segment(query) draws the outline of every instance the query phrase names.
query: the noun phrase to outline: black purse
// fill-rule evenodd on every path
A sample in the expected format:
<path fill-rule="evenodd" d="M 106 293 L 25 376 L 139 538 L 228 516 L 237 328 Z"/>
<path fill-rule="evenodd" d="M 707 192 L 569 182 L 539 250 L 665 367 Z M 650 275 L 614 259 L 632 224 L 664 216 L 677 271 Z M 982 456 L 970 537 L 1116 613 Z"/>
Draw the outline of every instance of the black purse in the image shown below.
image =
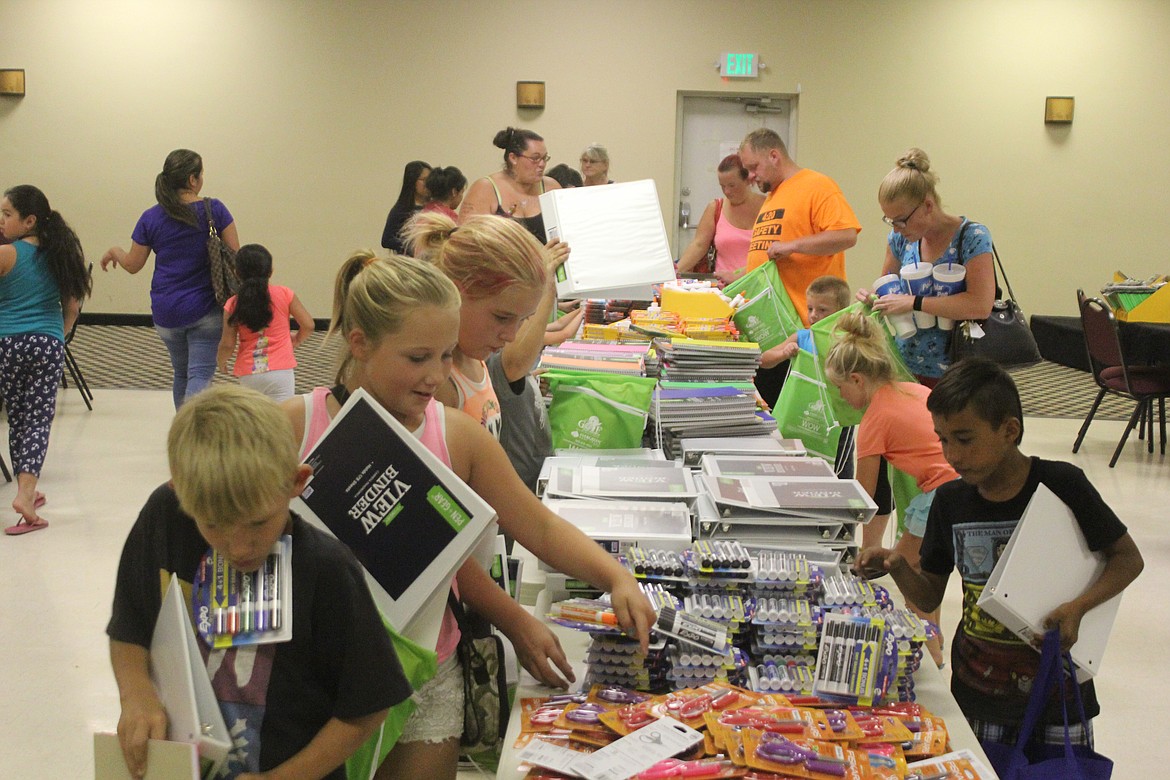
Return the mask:
<path fill-rule="evenodd" d="M 507 681 L 503 643 L 500 637 L 492 632 L 490 624 L 478 615 L 465 610 L 452 591 L 449 595 L 448 602 L 458 624 L 461 635 L 457 650 L 464 681 L 464 727 L 460 742 L 461 751 L 466 754 L 473 754 L 497 748 L 506 733 L 510 710 L 507 692 Z"/>
<path fill-rule="evenodd" d="M 948 355 L 952 364 L 971 356 L 987 358 L 1003 366 L 1013 366 L 1037 363 L 1042 359 L 1024 313 L 1016 301 L 1009 281 L 997 251 L 993 243 L 992 248 L 995 263 L 1003 277 L 1007 292 L 1007 298 L 999 298 L 1002 293 L 996 276 L 996 288 L 997 296 L 990 314 L 986 319 L 976 321 L 968 320 L 957 322 L 952 330 L 948 350 Z M 970 222 L 966 222 L 961 229 L 958 242 L 960 257 L 963 250 L 963 235 Z M 993 264 L 993 276 L 997 270 Z"/>

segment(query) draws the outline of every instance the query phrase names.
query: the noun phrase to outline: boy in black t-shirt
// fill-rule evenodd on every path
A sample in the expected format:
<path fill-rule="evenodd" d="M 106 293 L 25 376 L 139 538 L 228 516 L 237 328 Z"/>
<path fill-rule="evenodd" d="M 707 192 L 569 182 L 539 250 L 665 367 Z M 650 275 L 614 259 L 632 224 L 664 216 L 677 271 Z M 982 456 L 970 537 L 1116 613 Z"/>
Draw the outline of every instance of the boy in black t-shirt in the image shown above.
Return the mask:
<path fill-rule="evenodd" d="M 289 420 L 272 401 L 253 391 L 229 385 L 207 390 L 185 403 L 176 416 L 167 443 L 172 482 L 154 491 L 127 538 L 119 566 L 112 616 L 108 626 L 112 663 L 123 707 L 117 730 L 127 765 L 136 778 L 145 774 L 147 739 L 166 737 L 167 717 L 149 678 L 149 649 L 159 609 L 172 572 L 178 575 L 190 605 L 190 586 L 209 545 L 240 571 L 257 571 L 281 536 L 291 534 L 292 637 L 289 641 L 212 650 L 198 637 L 215 694 L 234 744 L 226 768 L 228 777 L 248 778 L 278 768 L 284 777 L 345 779 L 343 763 L 382 722 L 388 709 L 412 693 L 366 586 L 360 567 L 344 545 L 290 513 L 287 503 L 302 490 L 312 470 L 299 462 Z"/>
<path fill-rule="evenodd" d="M 1071 464 L 1030 458 L 1019 451 L 1023 425 L 1019 395 L 1009 375 L 995 363 L 980 359 L 967 359 L 948 369 L 927 400 L 946 458 L 962 479 L 938 487 L 921 548 L 921 572 L 915 572 L 897 552 L 875 547 L 860 552 L 856 566 L 859 571 L 883 569 L 891 573 L 906 598 L 923 610 L 934 610 L 942 600 L 950 572 L 958 567 L 963 584 L 963 613 L 952 648 L 952 691 L 978 739 L 1014 745 L 1039 661 L 1039 653 L 979 608 L 976 603 L 1005 545 L 1039 484 L 1044 484 L 1071 509 L 1090 549 L 1100 553 L 1107 563 L 1098 579 L 1076 598 L 1057 607 L 1046 617 L 1045 626 L 1060 629 L 1062 649 L 1067 650 L 1076 642 L 1083 614 L 1123 591 L 1144 568 L 1141 555 L 1125 527 L 1080 470 Z M 1064 744 L 1064 733 L 1060 702 L 1055 696 L 1044 716 L 1045 728 L 1036 732 L 1045 743 Z M 1074 743 L 1092 744 L 1091 718 L 1100 712 L 1091 681 L 1081 686 L 1088 720 L 1085 729 L 1071 728 Z"/>

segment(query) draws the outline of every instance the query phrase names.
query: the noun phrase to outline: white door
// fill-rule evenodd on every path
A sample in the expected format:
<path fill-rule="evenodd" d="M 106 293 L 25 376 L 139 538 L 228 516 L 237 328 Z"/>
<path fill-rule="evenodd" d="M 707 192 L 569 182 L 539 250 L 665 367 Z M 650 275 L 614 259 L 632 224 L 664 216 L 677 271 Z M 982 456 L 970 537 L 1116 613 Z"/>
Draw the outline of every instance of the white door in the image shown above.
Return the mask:
<path fill-rule="evenodd" d="M 755 128 L 766 127 L 777 132 L 784 141 L 791 156 L 797 156 L 791 141 L 792 111 L 796 97 L 789 95 L 735 94 L 680 94 L 678 116 L 673 229 L 671 233 L 674 242 L 673 249 L 676 260 L 694 238 L 694 232 L 706 206 L 715 198 L 722 197 L 717 178 L 717 166 L 724 157 L 737 151 L 744 137 Z"/>

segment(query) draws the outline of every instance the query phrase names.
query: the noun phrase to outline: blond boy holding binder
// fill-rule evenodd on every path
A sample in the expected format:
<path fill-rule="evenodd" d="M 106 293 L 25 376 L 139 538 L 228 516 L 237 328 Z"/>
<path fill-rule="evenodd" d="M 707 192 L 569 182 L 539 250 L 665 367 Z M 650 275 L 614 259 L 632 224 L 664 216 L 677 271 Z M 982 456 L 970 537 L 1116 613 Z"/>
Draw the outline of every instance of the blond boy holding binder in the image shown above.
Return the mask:
<path fill-rule="evenodd" d="M 167 717 L 150 679 L 150 647 L 156 619 L 171 572 L 177 574 L 187 591 L 209 546 L 240 571 L 253 572 L 263 565 L 276 541 L 286 534 L 292 538 L 292 605 L 283 605 L 294 626 L 289 641 L 212 650 L 199 639 L 213 689 L 234 745 L 228 760 L 226 777 L 252 778 L 271 771 L 272 777 L 345 778 L 343 763 L 383 720 L 387 709 L 410 696 L 411 691 L 367 589 L 358 563 L 341 543 L 310 526 L 288 510 L 289 500 L 300 493 L 311 471 L 299 463 L 291 426 L 279 407 L 259 393 L 234 386 L 211 388 L 186 403 L 175 417 L 167 443 L 172 482 L 158 488 L 147 501 L 127 539 L 120 563 L 110 624 L 111 660 L 123 704 L 117 731 L 127 766 L 136 778 L 146 773 L 146 740 L 166 738 Z"/>
<path fill-rule="evenodd" d="M 1071 509 L 1090 550 L 1101 553 L 1106 563 L 1099 578 L 1076 598 L 1055 608 L 1046 619 L 1047 628 L 1059 628 L 1064 651 L 1075 643 L 1084 613 L 1121 593 L 1144 568 L 1141 555 L 1126 528 L 1081 471 L 1071 464 L 1025 456 L 1018 448 L 1024 432 L 1019 394 L 1009 375 L 999 366 L 984 359 L 967 359 L 949 368 L 926 401 L 946 458 L 961 478 L 938 488 L 921 546 L 921 573 L 911 569 L 900 555 L 888 549 L 870 548 L 858 555 L 858 570 L 883 568 L 891 573 L 906 598 L 927 611 L 940 604 L 951 571 L 957 567 L 962 578 L 964 610 L 952 647 L 952 692 L 980 741 L 1015 745 L 1040 655 L 998 621 L 978 608 L 977 600 L 1038 485 L 1044 484 Z M 1084 727 L 1069 726 L 1075 744 L 1092 744 L 1092 719 L 1100 711 L 1091 680 L 1081 686 L 1087 719 Z M 1041 740 L 1050 744 L 1065 744 L 1060 700 L 1055 697 L 1045 712 Z M 1051 561 L 1053 576 L 1060 571 L 1061 561 Z"/>

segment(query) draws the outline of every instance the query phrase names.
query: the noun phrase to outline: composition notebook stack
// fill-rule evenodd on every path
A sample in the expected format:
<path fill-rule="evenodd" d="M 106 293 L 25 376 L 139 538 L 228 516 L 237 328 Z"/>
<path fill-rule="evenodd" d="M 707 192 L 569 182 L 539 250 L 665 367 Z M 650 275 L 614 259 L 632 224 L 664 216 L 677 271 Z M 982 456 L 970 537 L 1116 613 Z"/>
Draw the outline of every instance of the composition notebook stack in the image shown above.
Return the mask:
<path fill-rule="evenodd" d="M 541 355 L 539 367 L 543 369 L 562 369 L 632 376 L 646 376 L 658 367 L 648 343 L 618 343 L 588 340 L 570 340 L 557 347 L 546 347 Z"/>
<path fill-rule="evenodd" d="M 761 353 L 758 344 L 751 342 L 719 341 L 694 339 L 683 337 L 655 338 L 655 347 L 662 365 L 661 376 L 663 380 L 684 381 L 704 381 L 749 382 L 753 381 L 760 362 Z"/>

